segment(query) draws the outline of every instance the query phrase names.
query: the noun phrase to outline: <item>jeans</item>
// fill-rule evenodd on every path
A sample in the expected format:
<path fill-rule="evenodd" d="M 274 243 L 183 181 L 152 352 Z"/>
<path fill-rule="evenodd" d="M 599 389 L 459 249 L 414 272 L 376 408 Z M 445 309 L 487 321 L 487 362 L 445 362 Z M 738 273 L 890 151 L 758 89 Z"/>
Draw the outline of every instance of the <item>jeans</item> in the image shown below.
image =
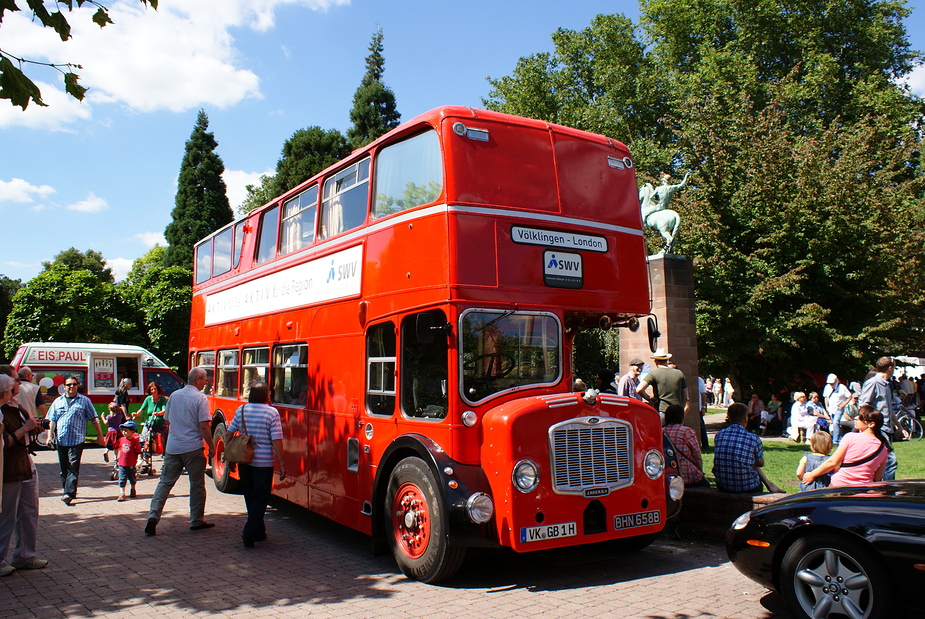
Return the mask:
<path fill-rule="evenodd" d="M 193 451 L 181 454 L 175 454 L 165 453 L 160 479 L 152 498 L 149 511 L 148 518 L 159 521 L 170 492 L 185 468 L 188 475 L 190 487 L 189 495 L 190 517 L 190 526 L 195 527 L 203 523 L 206 496 L 205 481 L 206 458 L 203 449 L 198 449 Z"/>
<path fill-rule="evenodd" d="M 33 463 L 32 468 L 33 479 L 16 482 L 7 482 L 2 485 L 2 513 L 0 513 L 0 565 L 5 565 L 4 561 L 8 553 L 11 541 L 14 544 L 10 563 L 15 563 L 35 557 L 39 512 L 38 476 Z"/>
<path fill-rule="evenodd" d="M 82 455 L 84 444 L 77 445 L 68 447 L 59 445 L 57 447 L 57 451 L 60 469 L 60 473 L 64 496 L 74 498 L 77 494 L 77 488 Z"/>
<path fill-rule="evenodd" d="M 248 517 L 242 532 L 242 537 L 255 542 L 266 538 L 266 532 L 264 518 L 272 489 L 273 467 L 256 467 L 243 463 L 238 465 L 238 470 L 247 511 Z"/>
<path fill-rule="evenodd" d="M 136 467 L 132 466 L 126 466 L 118 465 L 119 483 L 119 488 L 125 488 L 127 483 L 132 487 L 136 486 Z"/>

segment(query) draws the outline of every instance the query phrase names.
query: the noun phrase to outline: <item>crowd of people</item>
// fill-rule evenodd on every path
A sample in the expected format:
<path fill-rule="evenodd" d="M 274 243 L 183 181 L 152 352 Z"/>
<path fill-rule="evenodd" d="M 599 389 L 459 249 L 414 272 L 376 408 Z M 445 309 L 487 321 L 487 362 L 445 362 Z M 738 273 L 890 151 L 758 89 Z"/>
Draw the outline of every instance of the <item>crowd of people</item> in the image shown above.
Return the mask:
<path fill-rule="evenodd" d="M 618 378 L 614 372 L 606 369 L 599 371 L 595 384 L 596 390 L 648 402 L 660 413 L 665 433 L 674 445 L 679 458 L 682 478 L 688 486 L 710 486 L 703 472 L 703 452 L 709 445 L 703 416 L 709 406 L 727 409 L 727 426 L 715 435 L 713 473 L 718 490 L 735 493 L 782 492 L 763 472 L 764 460 L 762 437 L 784 437 L 809 446 L 811 450 L 802 458 L 796 471 L 802 490 L 895 479 L 897 464 L 891 441 L 907 434 L 897 421 L 900 406 L 921 407 L 925 402 L 925 377 L 914 382 L 903 373 L 894 378 L 895 363 L 891 357 L 881 357 L 864 381 L 847 384 L 830 373 L 821 392 L 792 392 L 789 406 L 778 394 L 772 394 L 767 404 L 754 392 L 746 402 L 736 402 L 736 393 L 729 378 L 697 378 L 698 386 L 694 396 L 683 373 L 671 362 L 671 354 L 659 348 L 647 373 L 643 359 L 633 358 L 626 373 Z M 700 433 L 684 424 L 685 417 L 693 408 L 700 412 Z"/>
<path fill-rule="evenodd" d="M 106 434 L 91 400 L 79 392 L 79 379 L 70 375 L 63 381 L 63 393 L 47 405 L 27 366 L 17 372 L 11 365 L 0 365 L 0 430 L 2 434 L 2 502 L 0 506 L 0 578 L 20 570 L 43 569 L 49 562 L 36 555 L 39 508 L 38 474 L 32 458 L 38 434 L 47 428 L 49 447 L 57 452 L 62 488 L 61 500 L 70 507 L 78 497 L 79 476 L 88 423 L 94 428 L 106 462 L 115 457 L 120 501 L 136 498 L 136 468 L 142 448 L 137 426 L 144 422 L 151 427 L 150 439 L 164 442 L 164 464 L 151 501 L 144 533 L 148 536 L 156 535 L 158 522 L 173 487 L 185 470 L 189 480 L 190 530 L 199 531 L 216 526 L 205 519 L 205 474 L 208 455 L 214 451 L 211 429 L 211 415 L 203 389 L 208 379 L 203 368 L 192 368 L 187 386 L 167 398 L 155 382 L 147 385 L 147 396 L 137 411 L 129 413 L 131 379 L 121 380 L 105 419 Z M 228 431 L 232 433 L 245 427 L 255 444 L 253 461 L 238 465 L 248 517 L 241 534 L 246 548 L 266 539 L 264 516 L 272 487 L 273 465 L 276 460 L 282 480 L 286 472 L 282 460 L 282 432 L 279 412 L 270 403 L 270 389 L 264 381 L 250 385 L 249 403 L 237 409 Z"/>

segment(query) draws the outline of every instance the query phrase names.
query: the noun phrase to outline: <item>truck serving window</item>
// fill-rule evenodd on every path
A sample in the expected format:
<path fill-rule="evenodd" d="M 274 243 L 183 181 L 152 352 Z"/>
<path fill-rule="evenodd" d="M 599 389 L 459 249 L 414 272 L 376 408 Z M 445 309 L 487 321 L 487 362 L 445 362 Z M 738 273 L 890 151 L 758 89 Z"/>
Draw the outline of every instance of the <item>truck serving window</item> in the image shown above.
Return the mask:
<path fill-rule="evenodd" d="M 558 321 L 553 314 L 490 310 L 469 310 L 461 319 L 460 340 L 463 397 L 470 402 L 476 402 L 498 392 L 528 385 L 552 383 L 558 379 L 560 368 L 560 329 Z"/>

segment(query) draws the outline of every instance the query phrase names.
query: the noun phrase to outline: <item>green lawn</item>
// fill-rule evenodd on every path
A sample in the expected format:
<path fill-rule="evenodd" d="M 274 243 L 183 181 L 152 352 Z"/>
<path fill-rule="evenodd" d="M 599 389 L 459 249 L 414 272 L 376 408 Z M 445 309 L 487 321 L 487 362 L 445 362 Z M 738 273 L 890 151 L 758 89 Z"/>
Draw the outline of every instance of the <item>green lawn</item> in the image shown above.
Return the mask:
<path fill-rule="evenodd" d="M 765 465 L 764 469 L 770 480 L 790 493 L 798 492 L 799 484 L 795 472 L 801 457 L 810 450 L 808 444 L 798 444 L 792 441 L 772 440 L 764 440 Z M 898 461 L 897 479 L 925 479 L 925 440 L 894 443 Z M 715 488 L 715 480 L 712 473 L 713 458 L 711 437 L 711 448 L 703 455 L 704 473 Z"/>

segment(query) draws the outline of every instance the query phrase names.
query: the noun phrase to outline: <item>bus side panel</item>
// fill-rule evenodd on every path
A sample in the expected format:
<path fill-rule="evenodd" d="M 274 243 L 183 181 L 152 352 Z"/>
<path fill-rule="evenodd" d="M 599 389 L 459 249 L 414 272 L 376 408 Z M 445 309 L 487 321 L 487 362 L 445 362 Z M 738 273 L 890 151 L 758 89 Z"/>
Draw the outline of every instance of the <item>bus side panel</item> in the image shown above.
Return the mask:
<path fill-rule="evenodd" d="M 360 430 L 360 397 L 364 388 L 364 340 L 359 325 L 356 312 L 345 310 L 341 304 L 318 309 L 309 331 L 322 335 L 309 341 L 309 375 L 308 410 L 309 432 L 306 444 L 309 450 L 309 508 L 353 528 L 358 528 L 360 511 L 358 499 L 358 473 L 348 470 L 347 439 L 358 437 Z"/>
<path fill-rule="evenodd" d="M 364 298 L 372 305 L 369 317 L 373 318 L 425 303 L 446 299 L 447 276 L 449 268 L 448 247 L 448 227 L 445 213 L 418 218 L 409 223 L 384 228 L 369 236 L 366 245 L 363 285 Z"/>

